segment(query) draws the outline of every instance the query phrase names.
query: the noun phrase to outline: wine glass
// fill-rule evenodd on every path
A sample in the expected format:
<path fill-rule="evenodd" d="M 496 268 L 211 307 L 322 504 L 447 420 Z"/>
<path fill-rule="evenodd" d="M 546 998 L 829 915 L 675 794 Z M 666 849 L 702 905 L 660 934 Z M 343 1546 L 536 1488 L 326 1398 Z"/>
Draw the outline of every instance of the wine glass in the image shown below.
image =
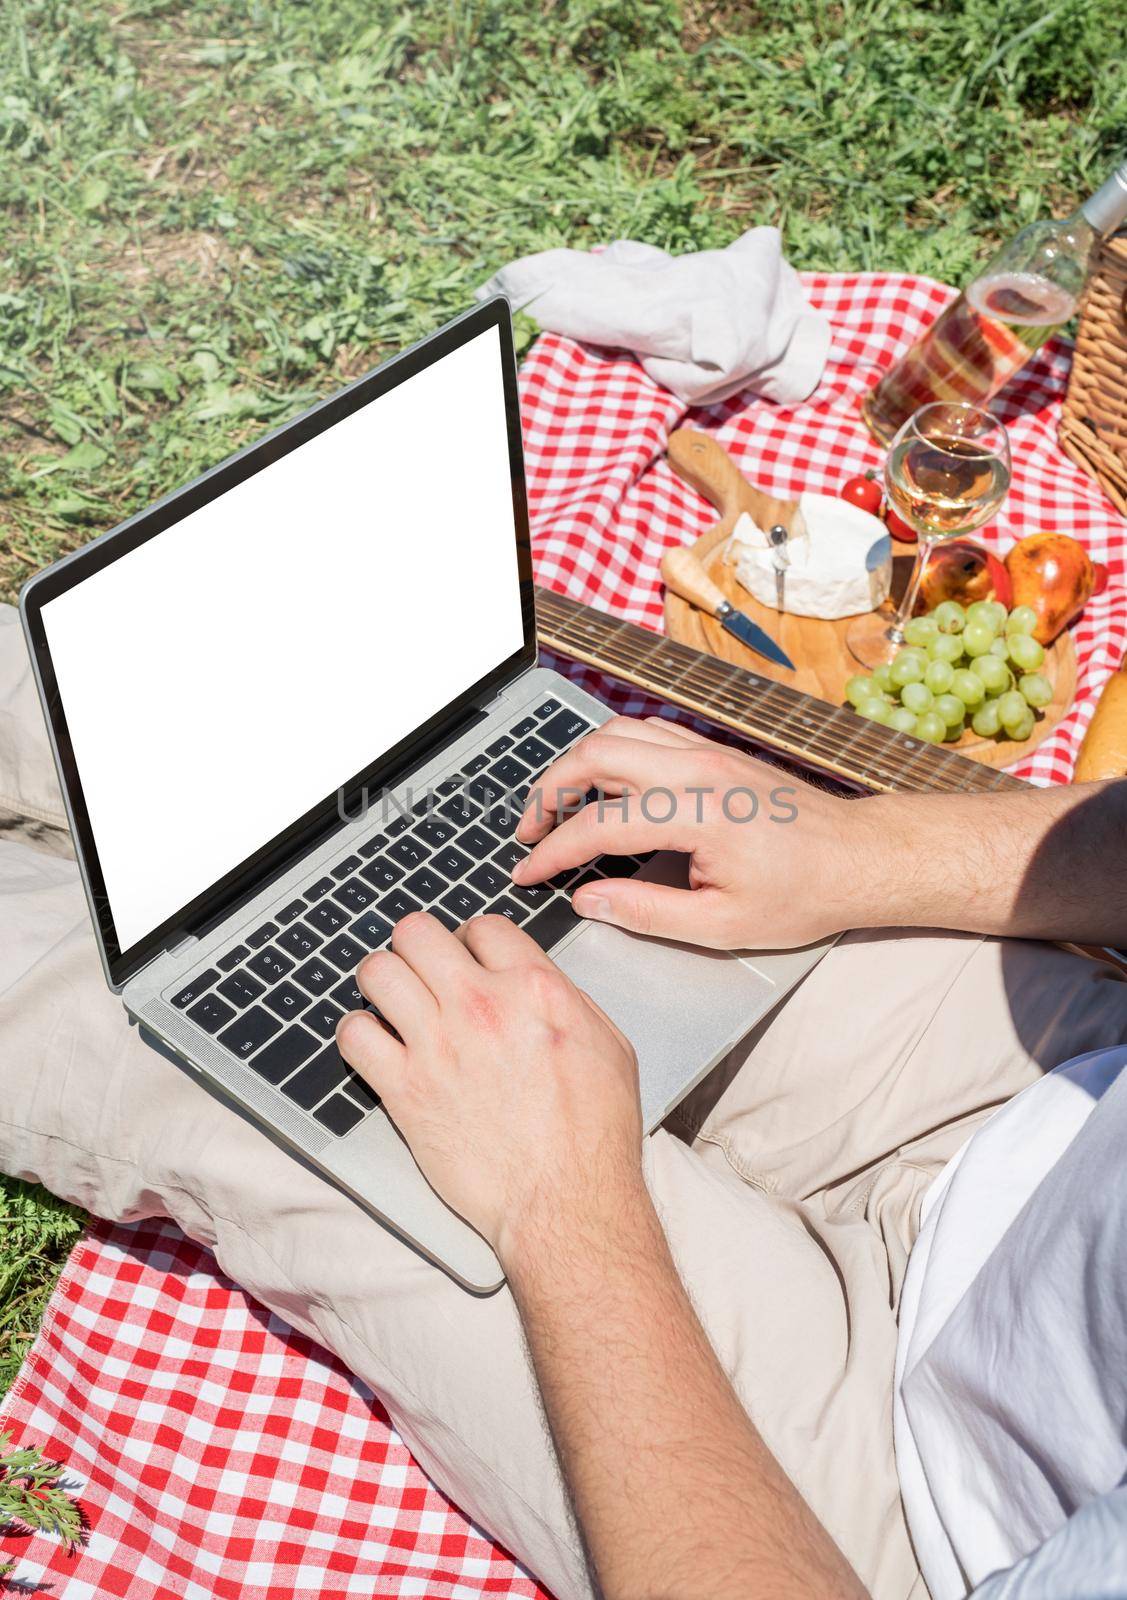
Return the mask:
<path fill-rule="evenodd" d="M 846 642 L 854 658 L 870 669 L 890 660 L 905 641 L 904 628 L 912 616 L 924 571 L 934 546 L 981 527 L 994 516 L 1004 499 L 1011 480 L 1011 461 L 1007 430 L 990 412 L 972 404 L 933 402 L 920 407 L 901 427 L 891 442 L 884 466 L 888 496 L 902 518 L 917 531 L 921 546 L 902 602 L 891 622 L 883 609 L 858 619 L 847 631 Z"/>

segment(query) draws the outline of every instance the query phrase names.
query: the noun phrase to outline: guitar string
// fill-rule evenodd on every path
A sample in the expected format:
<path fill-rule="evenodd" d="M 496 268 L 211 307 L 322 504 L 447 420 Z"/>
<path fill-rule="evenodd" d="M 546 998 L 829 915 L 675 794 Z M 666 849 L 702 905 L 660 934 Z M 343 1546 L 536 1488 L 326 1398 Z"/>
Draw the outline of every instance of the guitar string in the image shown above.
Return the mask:
<path fill-rule="evenodd" d="M 920 742 L 905 749 L 906 737 L 890 731 L 882 741 L 872 728 L 862 728 L 861 719 L 841 708 L 831 707 L 813 713 L 814 698 L 731 665 L 727 673 L 714 671 L 695 658 L 678 678 L 654 685 L 650 692 L 662 693 L 662 689 L 712 690 L 730 703 L 722 709 L 753 720 L 767 708 L 755 705 L 753 696 L 765 701 L 774 691 L 808 706 L 800 718 L 803 728 L 800 736 L 785 727 L 793 718 L 789 715 L 779 720 L 801 754 L 849 762 L 849 770 L 859 776 L 905 786 L 905 767 L 921 761 L 932 769 L 925 786 L 956 792 L 976 788 L 990 793 L 1017 781 L 995 769 L 978 767 L 957 753 Z M 619 653 L 599 621 L 594 627 L 605 635 L 596 642 L 561 617 L 558 632 L 566 654 L 568 645 L 591 651 L 595 642 L 605 651 L 607 660 L 636 674 L 640 669 L 636 655 Z M 661 671 L 661 654 L 687 649 L 631 624 L 611 619 L 610 629 L 632 628 L 646 635 L 643 653 Z M 825 735 L 850 729 L 847 739 L 826 743 Z M 750 678 L 754 688 L 731 679 L 731 672 Z M 577 619 L 578 629 L 592 627 L 585 619 Z M 770 737 L 761 728 L 759 738 Z"/>
<path fill-rule="evenodd" d="M 676 680 L 691 687 L 687 680 L 695 676 L 701 680 L 701 687 L 723 692 L 729 700 L 743 700 L 743 709 L 761 712 L 767 708 L 753 704 L 755 696 L 765 701 L 775 694 L 806 708 L 800 719 L 809 731 L 813 715 L 812 708 L 821 705 L 814 697 L 731 664 L 716 662 L 719 673 L 707 664 L 702 652 L 693 652 L 687 671 Z M 842 708 L 828 706 L 816 713 L 822 724 L 821 731 L 853 729 L 847 740 L 850 751 L 881 757 L 895 751 L 902 759 L 906 737 L 892 730 L 880 734 L 870 723 L 860 732 L 860 718 Z M 575 626 L 603 633 L 599 643 L 612 652 L 614 647 L 611 631 L 629 630 L 639 637 L 640 653 L 660 666 L 663 653 L 678 661 L 682 653 L 689 654 L 691 649 L 622 620 L 609 619 L 606 625 L 597 613 L 593 619 L 577 618 Z M 921 741 L 920 746 L 932 763 L 949 769 L 958 764 L 968 781 L 986 782 L 987 787 L 1007 786 L 1007 776 L 992 768 L 983 769 L 955 751 L 929 745 Z M 560 625 L 572 643 L 591 649 L 592 639 L 574 631 L 567 618 L 560 618 Z M 635 659 L 616 656 L 616 665 L 638 667 Z"/>

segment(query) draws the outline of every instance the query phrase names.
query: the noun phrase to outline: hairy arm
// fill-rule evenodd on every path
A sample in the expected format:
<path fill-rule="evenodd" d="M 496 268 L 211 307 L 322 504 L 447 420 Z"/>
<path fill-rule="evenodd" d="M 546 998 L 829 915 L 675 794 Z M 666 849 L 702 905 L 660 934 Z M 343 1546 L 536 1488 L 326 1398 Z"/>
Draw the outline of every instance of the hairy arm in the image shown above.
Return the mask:
<path fill-rule="evenodd" d="M 632 1182 L 576 1197 L 563 1217 L 526 1216 L 501 1243 L 502 1257 L 522 1320 L 552 1432 L 601 1593 L 608 1600 L 838 1600 L 858 1600 L 866 1593 L 842 1554 L 783 1472 L 741 1406 L 688 1300 L 639 1173 Z"/>
<path fill-rule="evenodd" d="M 864 1593 L 844 1558 L 806 1506 L 745 1415 L 684 1292 L 643 1179 L 636 1063 L 628 1043 L 601 1011 L 560 973 L 524 933 L 501 916 L 471 920 L 456 938 L 427 914 L 415 914 L 397 924 L 390 951 L 369 956 L 358 969 L 359 987 L 396 1031 L 393 1036 L 368 1012 L 348 1014 L 337 1029 L 342 1053 L 373 1084 L 434 1188 L 489 1240 L 504 1266 L 524 1327 L 557 1447 L 603 1600 L 856 1600 Z"/>
<path fill-rule="evenodd" d="M 1026 789 L 993 796 L 890 795 L 859 802 L 858 811 L 880 869 L 869 884 L 858 884 L 858 926 L 903 925 L 938 927 L 1001 935 L 1127 945 L 1127 779 L 1085 785 Z"/>
<path fill-rule="evenodd" d="M 625 879 L 591 883 L 576 891 L 573 904 L 579 913 L 637 931 L 722 948 L 799 945 L 855 927 L 917 926 L 1108 945 L 1127 944 L 1127 779 L 1046 789 L 1022 786 L 996 795 L 896 794 L 860 799 L 842 799 L 740 752 L 661 720 L 615 719 L 569 751 L 544 775 L 525 812 L 516 837 L 533 848 L 513 872 L 520 883 L 540 882 L 606 853 L 667 849 L 689 857 L 689 890 Z M 568 800 L 595 787 L 616 798 L 612 805 L 569 808 Z M 648 820 L 647 790 L 661 798 L 660 821 Z"/>

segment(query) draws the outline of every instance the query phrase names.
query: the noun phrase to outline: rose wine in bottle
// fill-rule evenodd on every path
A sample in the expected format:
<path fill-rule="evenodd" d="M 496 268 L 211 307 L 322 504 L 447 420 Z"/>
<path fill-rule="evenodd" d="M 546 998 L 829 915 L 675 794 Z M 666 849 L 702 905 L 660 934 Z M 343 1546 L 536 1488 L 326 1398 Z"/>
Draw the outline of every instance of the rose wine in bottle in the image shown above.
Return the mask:
<path fill-rule="evenodd" d="M 1074 313 L 1084 287 L 1095 245 L 1127 220 L 1127 162 L 1071 216 L 1061 221 L 1040 221 L 1024 229 L 1006 245 L 862 401 L 862 415 L 875 436 L 887 445 L 906 419 L 922 405 L 939 400 L 984 405 Z"/>

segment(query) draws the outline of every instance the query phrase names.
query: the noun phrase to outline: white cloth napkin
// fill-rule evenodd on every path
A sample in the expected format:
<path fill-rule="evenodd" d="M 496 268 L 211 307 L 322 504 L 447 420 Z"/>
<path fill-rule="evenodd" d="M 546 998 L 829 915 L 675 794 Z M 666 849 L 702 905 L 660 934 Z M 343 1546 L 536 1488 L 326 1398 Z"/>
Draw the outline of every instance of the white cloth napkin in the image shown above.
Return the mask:
<path fill-rule="evenodd" d="M 543 328 L 588 343 L 629 349 L 637 354 L 650 377 L 689 404 L 718 401 L 747 386 L 768 399 L 789 404 L 805 399 L 820 381 L 830 342 L 829 321 L 807 304 L 796 270 L 783 258 L 779 231 L 772 226 L 754 227 L 725 248 L 676 256 L 639 241 L 619 240 L 597 253 L 561 248 L 533 254 L 505 266 L 477 291 L 479 300 L 499 291 L 507 296 L 515 310 L 526 310 Z"/>

